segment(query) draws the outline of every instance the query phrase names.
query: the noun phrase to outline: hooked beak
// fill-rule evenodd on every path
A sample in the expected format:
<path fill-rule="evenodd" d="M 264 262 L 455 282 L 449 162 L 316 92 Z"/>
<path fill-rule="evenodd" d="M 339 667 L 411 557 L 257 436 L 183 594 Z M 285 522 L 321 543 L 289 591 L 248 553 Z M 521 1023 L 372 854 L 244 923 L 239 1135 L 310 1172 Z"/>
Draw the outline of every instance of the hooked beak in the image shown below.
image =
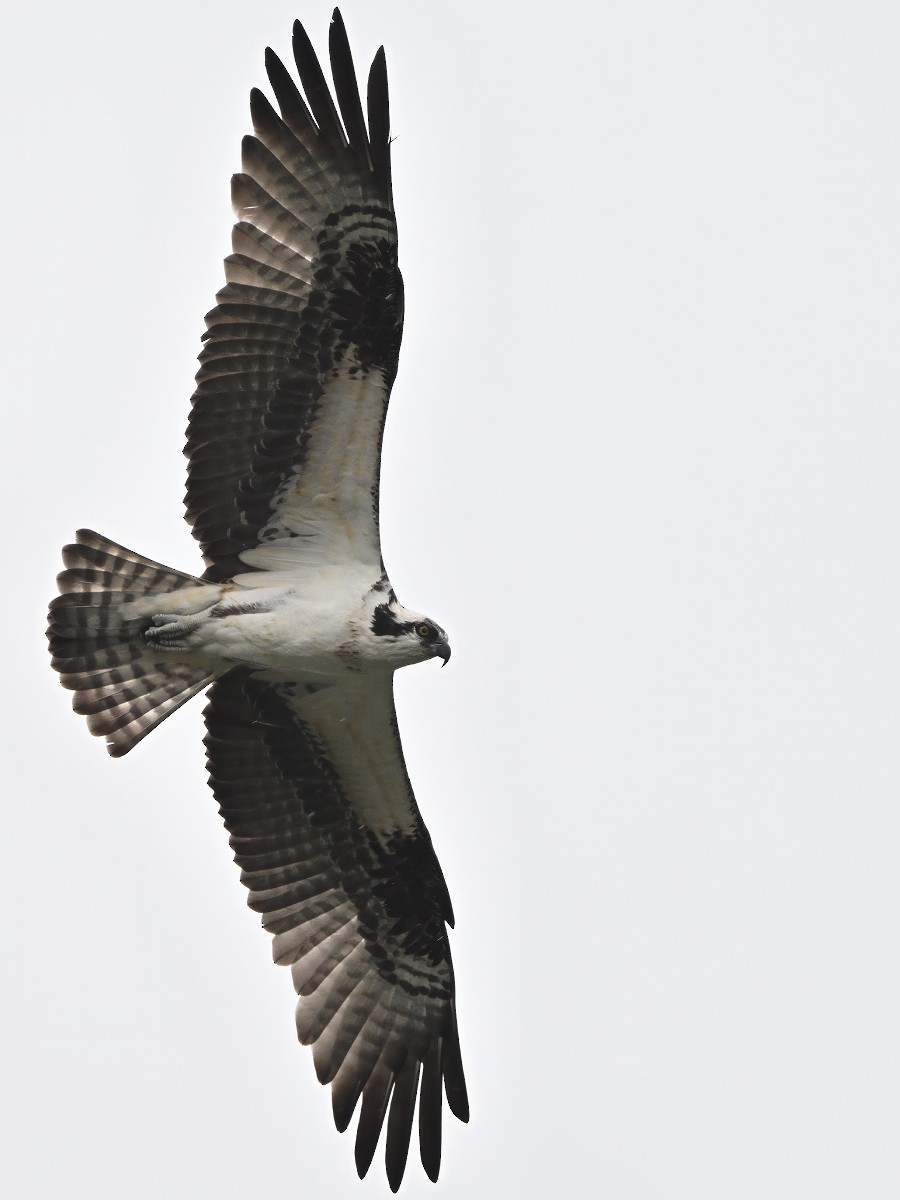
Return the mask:
<path fill-rule="evenodd" d="M 446 665 L 450 658 L 451 652 L 449 645 L 446 641 L 441 641 L 435 644 L 434 649 L 435 654 L 442 659 L 442 667 Z"/>

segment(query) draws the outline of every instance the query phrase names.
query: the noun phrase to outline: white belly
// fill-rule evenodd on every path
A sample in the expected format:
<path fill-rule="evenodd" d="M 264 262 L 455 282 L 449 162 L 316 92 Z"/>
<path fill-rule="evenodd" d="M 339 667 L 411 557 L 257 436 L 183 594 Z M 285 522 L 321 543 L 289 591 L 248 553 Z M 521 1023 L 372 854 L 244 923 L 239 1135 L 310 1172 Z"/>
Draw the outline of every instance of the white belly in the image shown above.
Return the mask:
<path fill-rule="evenodd" d="M 226 595 L 214 611 L 225 614 L 209 617 L 197 630 L 199 645 L 203 653 L 226 662 L 268 669 L 290 676 L 309 674 L 339 676 L 364 670 L 356 642 L 363 615 L 363 601 L 371 581 L 331 578 L 332 572 L 319 570 L 295 586 L 243 586 L 243 580 L 264 581 L 265 575 L 241 577 L 242 583 Z M 252 611 L 257 604 L 263 611 Z"/>

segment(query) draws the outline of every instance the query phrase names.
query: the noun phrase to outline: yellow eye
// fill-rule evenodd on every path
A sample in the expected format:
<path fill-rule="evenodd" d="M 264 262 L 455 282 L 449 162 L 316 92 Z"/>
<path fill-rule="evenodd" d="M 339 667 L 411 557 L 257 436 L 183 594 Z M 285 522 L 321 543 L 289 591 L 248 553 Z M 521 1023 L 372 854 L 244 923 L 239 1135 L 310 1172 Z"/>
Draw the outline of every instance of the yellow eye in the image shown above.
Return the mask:
<path fill-rule="evenodd" d="M 430 625 L 426 623 L 421 623 L 416 626 L 416 632 L 419 637 L 425 639 L 433 636 L 434 631 Z"/>

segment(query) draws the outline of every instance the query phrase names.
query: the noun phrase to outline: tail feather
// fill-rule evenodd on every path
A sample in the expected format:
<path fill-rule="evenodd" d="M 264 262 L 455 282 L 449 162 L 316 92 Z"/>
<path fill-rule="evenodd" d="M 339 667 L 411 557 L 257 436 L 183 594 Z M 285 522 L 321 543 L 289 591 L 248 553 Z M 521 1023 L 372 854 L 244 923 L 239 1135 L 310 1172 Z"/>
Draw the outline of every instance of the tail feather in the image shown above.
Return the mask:
<path fill-rule="evenodd" d="M 196 577 L 165 567 L 88 530 L 78 530 L 76 542 L 63 548 L 64 571 L 57 578 L 60 594 L 50 603 L 48 637 L 53 666 L 59 673 L 63 686 L 74 692 L 73 709 L 86 717 L 91 734 L 105 737 L 110 755 L 122 756 L 170 714 L 212 682 L 217 673 L 208 662 L 151 647 L 142 639 L 153 611 L 171 611 L 178 606 L 177 593 L 193 592 L 180 598 L 193 608 L 198 595 L 204 607 L 217 590 Z"/>
<path fill-rule="evenodd" d="M 63 560 L 67 568 L 90 567 L 101 567 L 113 572 L 123 585 L 115 590 L 125 590 L 125 582 L 129 584 L 128 590 L 143 593 L 164 589 L 171 590 L 175 581 L 192 586 L 197 585 L 197 578 L 186 573 L 170 568 L 136 553 L 91 530 L 81 529 L 76 532 L 76 542 L 63 547 Z"/>

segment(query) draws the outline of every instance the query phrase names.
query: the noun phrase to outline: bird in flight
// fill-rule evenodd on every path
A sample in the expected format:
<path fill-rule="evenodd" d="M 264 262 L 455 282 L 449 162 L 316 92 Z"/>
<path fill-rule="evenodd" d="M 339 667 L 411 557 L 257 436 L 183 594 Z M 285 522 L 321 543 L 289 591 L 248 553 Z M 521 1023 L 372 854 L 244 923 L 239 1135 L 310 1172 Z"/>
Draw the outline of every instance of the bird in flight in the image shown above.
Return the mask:
<path fill-rule="evenodd" d="M 104 737 L 111 755 L 123 756 L 182 704 L 209 688 L 205 717 L 209 778 L 253 907 L 272 936 L 274 961 L 289 966 L 297 994 L 297 1036 L 311 1047 L 318 1079 L 331 1087 L 335 1124 L 343 1132 L 360 1106 L 354 1154 L 360 1178 L 369 1168 L 384 1123 L 387 1179 L 395 1192 L 403 1177 L 417 1104 L 419 1153 L 429 1179 L 439 1177 L 443 1094 L 456 1117 L 468 1120 L 447 926 L 454 923 L 447 889 L 404 766 L 393 698 L 393 674 L 400 667 L 451 654 L 446 632 L 436 621 L 399 603 L 385 570 L 380 550 L 378 496 L 382 431 L 400 348 L 404 303 L 391 186 L 388 87 L 383 48 L 376 53 L 368 78 L 365 115 L 343 20 L 336 9 L 328 33 L 333 95 L 303 26 L 293 26 L 293 54 L 302 90 L 271 49 L 265 63 L 278 111 L 258 89 L 250 94 L 254 133 L 242 142 L 242 172 L 233 177 L 233 253 L 225 260 L 226 282 L 208 316 L 187 435 L 187 516 L 207 563 L 202 575 L 183 574 L 83 529 L 67 547 L 47 630 L 54 667 L 93 734 Z"/>

